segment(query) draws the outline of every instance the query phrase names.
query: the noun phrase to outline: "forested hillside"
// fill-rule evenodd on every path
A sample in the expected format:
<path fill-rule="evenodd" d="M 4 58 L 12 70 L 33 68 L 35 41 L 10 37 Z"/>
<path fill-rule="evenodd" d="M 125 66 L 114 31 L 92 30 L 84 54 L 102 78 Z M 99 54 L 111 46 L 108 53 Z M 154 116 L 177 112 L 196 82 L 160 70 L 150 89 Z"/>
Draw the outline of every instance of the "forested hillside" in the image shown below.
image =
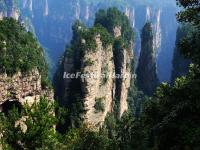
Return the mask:
<path fill-rule="evenodd" d="M 178 59 L 181 65 L 186 59 L 190 61 L 188 72 L 175 79 L 173 84 L 163 83 L 156 87 L 158 81 L 156 75 L 155 52 L 153 46 L 153 35 L 151 27 L 151 23 L 147 23 L 142 30 L 141 35 L 142 50 L 140 54 L 144 59 L 139 61 L 142 65 L 139 70 L 139 78 L 145 73 L 151 80 L 153 85 L 147 90 L 143 87 L 138 87 L 138 81 L 134 78 L 121 78 L 117 79 L 109 78 L 81 79 L 83 78 L 65 79 L 63 73 L 74 73 L 79 72 L 84 73 L 96 71 L 99 74 L 115 74 L 134 73 L 134 58 L 132 53 L 133 39 L 134 36 L 131 24 L 126 14 L 115 8 L 111 8 L 104 10 L 99 10 L 96 14 L 96 18 L 93 26 L 88 28 L 79 21 L 76 21 L 72 28 L 73 32 L 71 43 L 66 45 L 66 51 L 63 56 L 54 80 L 55 93 L 55 101 L 49 101 L 48 96 L 44 94 L 40 90 L 39 100 L 33 99 L 31 103 L 20 103 L 17 97 L 7 100 L 10 102 L 14 102 L 12 106 L 6 104 L 6 111 L 0 107 L 0 149 L 11 150 L 44 150 L 48 149 L 53 150 L 200 150 L 200 91 L 200 41 L 200 15 L 199 17 L 200 3 L 198 0 L 177 0 L 177 5 L 182 9 L 176 14 L 177 21 L 181 24 L 187 24 L 192 30 L 181 28 L 177 31 L 176 49 L 185 58 L 182 60 Z M 12 91 L 10 78 L 15 77 L 15 73 L 21 72 L 20 78 L 20 82 L 17 81 L 13 86 L 21 84 L 26 87 L 28 83 L 25 81 L 32 80 L 37 84 L 29 84 L 31 88 L 36 89 L 41 86 L 42 76 L 46 82 L 47 76 L 47 68 L 43 52 L 36 40 L 31 33 L 27 32 L 23 26 L 18 22 L 12 19 L 4 18 L 0 23 L 0 72 L 5 80 L 5 85 L 0 79 L 0 96 L 2 93 L 2 87 Z M 38 68 L 37 79 L 25 74 L 34 68 Z M 19 94 L 17 92 L 7 92 L 6 97 Z M 28 99 L 38 92 L 32 93 L 27 92 Z M 158 1 L 157 4 L 164 4 L 164 1 Z M 149 3 L 149 0 L 145 0 L 141 2 Z M 48 16 L 48 12 L 46 8 L 45 15 Z M 140 71 L 144 68 L 148 70 Z M 174 64 L 176 59 L 174 56 Z M 87 3 L 92 2 L 88 0 Z"/>
<path fill-rule="evenodd" d="M 36 68 L 38 69 L 42 76 L 43 83 L 47 85 L 48 77 L 48 69 L 43 50 L 31 32 L 26 32 L 25 27 L 20 24 L 20 23 L 13 19 L 5 19 L 1 21 L 0 22 L 0 53 L 1 51 L 0 60 L 0 73 L 7 73 L 8 75 L 12 75 L 20 71 L 21 72 L 28 72 Z"/>

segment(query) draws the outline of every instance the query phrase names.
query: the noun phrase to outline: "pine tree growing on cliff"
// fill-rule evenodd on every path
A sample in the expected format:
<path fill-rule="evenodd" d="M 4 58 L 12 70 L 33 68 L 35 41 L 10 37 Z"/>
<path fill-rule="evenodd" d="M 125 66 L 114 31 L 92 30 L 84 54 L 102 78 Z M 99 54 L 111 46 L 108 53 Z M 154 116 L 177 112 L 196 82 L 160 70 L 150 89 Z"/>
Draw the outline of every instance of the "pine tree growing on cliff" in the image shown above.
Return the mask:
<path fill-rule="evenodd" d="M 125 71 L 130 72 L 132 55 L 132 43 L 134 34 L 130 23 L 127 16 L 116 8 L 110 8 L 106 10 L 101 10 L 97 12 L 95 22 L 93 27 L 89 28 L 86 27 L 81 23 L 79 21 L 74 24 L 73 28 L 73 37 L 71 43 L 66 50 L 65 56 L 63 60 L 60 68 L 56 74 L 59 74 L 58 78 L 62 77 L 63 72 L 71 73 L 75 73 L 80 72 L 84 74 L 90 72 L 98 72 L 98 70 L 103 74 L 107 74 L 114 70 L 118 70 L 114 72 L 118 75 Z M 65 107 L 69 110 L 70 117 L 66 118 L 67 125 L 64 127 L 79 127 L 83 121 L 87 119 L 90 120 L 86 115 L 91 112 L 93 113 L 92 109 L 95 109 L 94 113 L 98 116 L 98 113 L 107 113 L 107 109 L 103 108 L 104 104 L 107 100 L 103 100 L 105 96 L 107 99 L 106 93 L 101 92 L 102 96 L 97 95 L 95 98 L 96 92 L 94 93 L 92 92 L 93 84 L 90 84 L 87 80 L 83 81 L 79 76 L 79 78 L 66 80 L 67 79 L 62 79 L 56 83 L 59 86 L 56 86 L 56 94 L 58 97 L 60 102 L 64 103 Z M 112 84 L 116 84 L 116 86 L 110 87 L 108 93 L 112 93 L 109 99 L 115 101 L 116 115 L 119 111 L 120 116 L 124 110 L 122 109 L 126 108 L 126 104 L 124 104 L 125 107 L 120 108 L 120 100 L 123 99 L 126 101 L 126 96 L 120 96 L 124 85 L 126 94 L 128 88 L 122 83 L 126 81 L 122 79 L 115 79 L 119 81 L 114 83 L 111 78 L 110 81 Z M 97 79 L 95 84 L 99 84 L 97 87 L 101 90 L 108 86 L 105 84 L 108 83 L 106 78 L 102 80 L 102 83 L 98 83 Z M 90 55 L 97 56 L 100 58 L 101 54 L 103 56 L 102 59 L 96 59 L 91 61 L 90 58 L 86 58 Z M 94 101 L 95 105 L 91 107 L 92 105 L 86 103 L 86 101 Z M 119 35 L 116 37 L 114 37 L 114 33 L 116 28 Z M 108 68 L 104 67 L 108 64 L 112 64 L 114 66 Z M 88 94 L 93 94 L 93 98 L 87 98 Z M 104 103 L 96 101 L 99 97 Z M 96 62 L 98 62 L 98 66 L 95 68 L 93 67 Z M 72 71 L 68 71 L 71 66 Z M 59 90 L 63 86 L 63 91 Z M 97 69 L 99 66 L 102 70 Z M 117 92 L 112 92 L 116 89 Z M 126 69 L 123 69 L 125 65 Z"/>
<path fill-rule="evenodd" d="M 41 74 L 42 82 L 42 87 L 47 88 L 45 87 L 50 86 L 48 79 L 48 66 L 44 56 L 45 55 L 43 50 L 35 38 L 32 33 L 26 31 L 24 27 L 18 22 L 15 20 L 11 18 L 6 18 L 0 21 L 0 73 L 6 73 L 11 76 L 18 72 L 28 72 L 36 68 L 37 68 L 40 74 Z"/>
<path fill-rule="evenodd" d="M 153 34 L 152 27 L 151 23 L 146 23 L 144 27 L 143 28 L 141 38 L 142 38 L 141 45 L 141 52 L 139 60 L 139 64 L 136 73 L 137 71 L 137 83 L 139 90 L 141 90 L 145 93 L 143 94 L 149 95 L 151 96 L 155 90 L 159 82 L 156 72 L 156 62 L 155 53 L 153 47 Z"/>

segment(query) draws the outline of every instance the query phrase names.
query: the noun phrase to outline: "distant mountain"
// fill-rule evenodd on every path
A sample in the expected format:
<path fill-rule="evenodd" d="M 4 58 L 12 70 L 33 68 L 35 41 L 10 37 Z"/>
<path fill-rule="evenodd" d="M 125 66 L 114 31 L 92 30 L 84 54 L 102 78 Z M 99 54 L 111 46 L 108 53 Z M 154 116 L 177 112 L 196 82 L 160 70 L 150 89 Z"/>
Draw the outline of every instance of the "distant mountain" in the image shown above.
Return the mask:
<path fill-rule="evenodd" d="M 28 0 L 21 0 L 17 2 L 20 9 L 22 19 L 23 18 L 28 18 L 33 25 L 37 37 L 40 42 L 45 49 L 51 61 L 51 73 L 55 72 L 57 63 L 61 55 L 63 54 L 66 44 L 69 43 L 72 37 L 72 32 L 71 28 L 75 20 L 79 19 L 83 22 L 88 26 L 92 26 L 95 16 L 95 12 L 102 8 L 115 7 L 126 13 L 130 20 L 131 25 L 135 28 L 136 36 L 136 42 L 134 50 L 137 61 L 139 56 L 141 47 L 140 46 L 141 39 L 140 34 L 142 28 L 147 21 L 151 21 L 153 25 L 153 30 L 155 35 L 154 43 L 157 50 L 157 63 L 158 67 L 157 70 L 160 81 L 170 81 L 172 61 L 173 51 L 175 44 L 175 36 L 177 25 L 175 15 L 177 8 L 174 0 L 167 1 L 165 0 L 111 0 L 64 0 L 60 1 L 50 0 L 42 0 L 38 1 Z"/>

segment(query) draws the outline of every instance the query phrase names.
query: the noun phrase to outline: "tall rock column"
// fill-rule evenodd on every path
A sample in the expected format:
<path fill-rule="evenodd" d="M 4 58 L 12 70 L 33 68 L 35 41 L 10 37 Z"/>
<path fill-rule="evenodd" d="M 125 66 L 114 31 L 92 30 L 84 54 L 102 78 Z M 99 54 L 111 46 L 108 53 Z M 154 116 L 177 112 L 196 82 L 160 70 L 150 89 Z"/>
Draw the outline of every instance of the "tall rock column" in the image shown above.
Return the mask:
<path fill-rule="evenodd" d="M 96 39 L 97 48 L 96 48 L 95 52 L 86 52 L 86 53 L 83 58 L 82 63 L 82 69 L 85 74 L 90 73 L 95 73 L 97 76 L 97 78 L 92 78 L 94 77 L 82 79 L 82 84 L 83 92 L 85 93 L 84 98 L 84 106 L 85 110 L 87 110 L 84 116 L 84 121 L 89 124 L 99 126 L 97 125 L 102 125 L 106 117 L 107 113 L 111 112 L 112 110 L 113 91 L 114 85 L 114 79 L 110 77 L 114 74 L 114 64 L 112 60 L 113 56 L 112 49 L 112 45 L 110 45 L 106 48 L 103 47 L 101 42 L 100 37 L 97 36 Z M 101 102 L 104 107 L 101 108 L 103 109 L 99 109 L 98 106 Z M 101 79 L 101 75 L 107 75 L 107 77 Z M 91 65 L 87 65 L 88 63 L 86 62 L 91 62 Z"/>
<path fill-rule="evenodd" d="M 137 82 L 138 88 L 144 92 L 144 94 L 150 95 L 151 96 L 155 90 L 159 82 L 156 72 L 156 53 L 153 47 L 153 37 L 152 24 L 150 23 L 146 23 L 142 31 L 141 39 L 142 37 L 141 46 L 141 50 L 138 67 L 136 73 L 137 71 Z"/>
<path fill-rule="evenodd" d="M 20 16 L 20 12 L 15 2 L 16 1 L 10 0 L 4 0 L 0 1 L 0 20 L 2 20 L 4 16 L 5 17 L 10 17 L 16 20 L 18 20 Z"/>
<path fill-rule="evenodd" d="M 113 35 L 115 39 L 114 48 L 114 52 L 113 50 L 114 55 L 114 59 L 116 76 L 121 76 L 120 78 L 116 78 L 115 82 L 116 86 L 115 93 L 115 101 L 116 105 L 118 108 L 117 113 L 119 116 L 120 117 L 122 116 L 124 112 L 128 110 L 128 104 L 127 100 L 128 94 L 128 90 L 130 86 L 131 78 L 131 64 L 133 59 L 133 55 L 131 46 L 128 48 L 123 47 L 123 43 L 124 44 L 121 40 L 121 35 L 122 35 L 121 31 L 121 27 L 117 26 L 119 27 L 114 27 L 113 31 Z"/>
<path fill-rule="evenodd" d="M 81 75 L 74 79 L 60 79 L 56 86 L 56 94 L 62 103 L 60 103 L 70 109 L 70 118 L 66 120 L 68 126 L 78 126 L 83 122 L 98 128 L 103 124 L 107 114 L 113 113 L 115 116 L 120 118 L 124 112 L 128 110 L 128 104 L 127 100 L 128 94 L 128 90 L 130 86 L 131 76 L 131 68 L 133 57 L 132 51 L 133 39 L 133 31 L 127 16 L 115 8 L 111 8 L 107 10 L 100 10 L 96 15 L 95 25 L 91 28 L 86 28 L 81 22 L 76 22 L 73 26 L 73 37 L 70 45 L 65 54 L 72 53 L 71 58 L 65 57 L 61 65 L 62 66 L 58 71 L 58 78 L 62 77 L 63 72 L 66 73 L 79 73 Z M 60 94 L 60 87 L 64 89 Z"/>

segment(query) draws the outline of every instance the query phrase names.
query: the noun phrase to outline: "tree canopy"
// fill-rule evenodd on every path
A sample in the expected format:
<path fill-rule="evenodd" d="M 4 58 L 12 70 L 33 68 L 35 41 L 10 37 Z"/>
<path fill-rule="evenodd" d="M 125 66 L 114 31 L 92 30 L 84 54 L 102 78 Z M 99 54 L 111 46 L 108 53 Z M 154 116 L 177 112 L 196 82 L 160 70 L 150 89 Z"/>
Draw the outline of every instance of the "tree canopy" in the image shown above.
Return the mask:
<path fill-rule="evenodd" d="M 15 20 L 11 18 L 4 18 L 4 19 L 0 21 L 0 54 L 1 52 L 0 59 L 0 73 L 7 73 L 8 75 L 12 75 L 17 72 L 19 71 L 24 72 L 28 72 L 35 68 L 39 70 L 39 71 L 42 76 L 42 83 L 44 83 L 44 86 L 47 85 L 47 81 L 48 81 L 47 77 L 48 73 L 48 67 L 45 58 L 43 49 L 42 49 L 37 41 L 34 37 L 32 33 L 26 31 L 24 27 L 18 22 Z"/>

